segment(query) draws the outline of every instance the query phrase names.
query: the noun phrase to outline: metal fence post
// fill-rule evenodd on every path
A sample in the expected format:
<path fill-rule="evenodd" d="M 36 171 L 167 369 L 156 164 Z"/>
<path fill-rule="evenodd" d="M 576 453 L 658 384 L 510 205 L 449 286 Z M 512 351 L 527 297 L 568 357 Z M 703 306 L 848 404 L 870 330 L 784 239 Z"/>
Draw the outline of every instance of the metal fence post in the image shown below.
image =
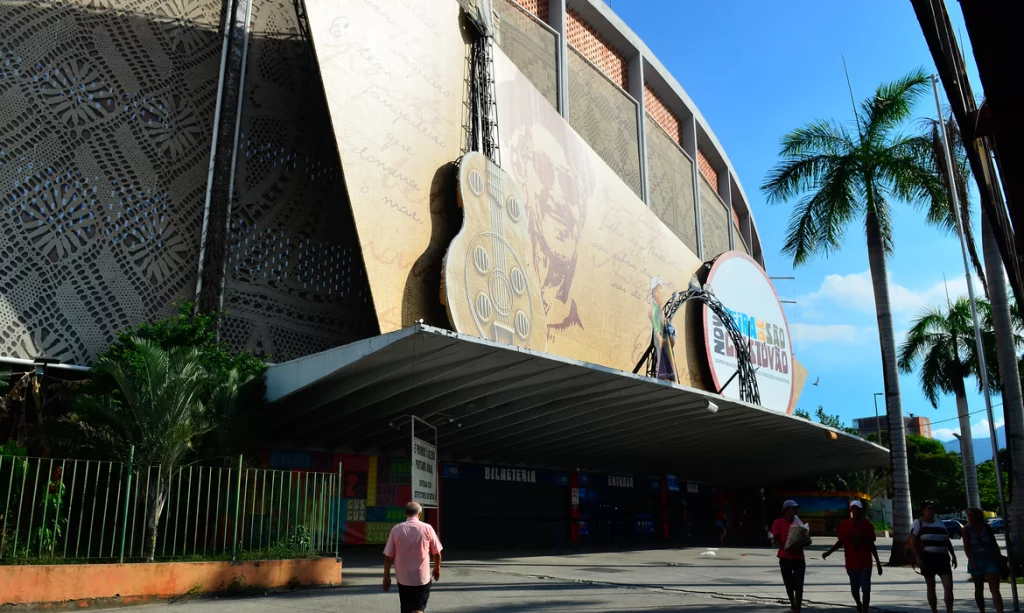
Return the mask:
<path fill-rule="evenodd" d="M 239 514 L 241 503 L 241 487 L 242 473 L 243 457 L 240 453 L 238 464 L 238 473 L 236 481 L 236 502 L 234 516 L 234 535 L 232 545 L 232 562 L 236 561 L 238 536 Z"/>
<path fill-rule="evenodd" d="M 128 513 L 133 473 L 133 463 L 135 446 L 132 445 L 129 452 L 125 502 L 122 517 L 121 543 L 120 544 L 119 563 L 123 564 L 124 560 L 125 544 L 127 531 Z"/>
<path fill-rule="evenodd" d="M 343 462 L 338 462 L 338 473 L 336 507 L 336 514 L 335 523 L 336 541 L 335 546 L 337 559 L 341 558 L 340 546 L 343 539 L 344 503 L 343 496 L 343 485 L 344 481 L 343 466 Z"/>

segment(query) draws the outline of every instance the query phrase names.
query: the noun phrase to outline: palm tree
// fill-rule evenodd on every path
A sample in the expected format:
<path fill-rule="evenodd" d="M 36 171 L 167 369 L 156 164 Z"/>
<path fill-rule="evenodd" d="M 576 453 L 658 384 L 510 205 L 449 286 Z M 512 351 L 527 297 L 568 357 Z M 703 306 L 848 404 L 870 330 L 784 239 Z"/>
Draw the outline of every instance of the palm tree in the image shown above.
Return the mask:
<path fill-rule="evenodd" d="M 1012 375 L 1002 377 L 1002 386 L 993 380 L 993 389 L 1001 393 L 1003 400 L 1003 410 L 1012 466 L 1010 472 L 1018 491 L 1024 490 L 1024 419 L 1020 376 L 1012 376 L 1017 368 L 1019 344 L 1013 331 L 1019 328 L 1019 315 L 1016 311 L 1016 304 L 1008 300 L 1004 270 L 997 242 L 986 212 L 986 207 L 981 206 L 982 242 L 985 274 L 980 271 L 971 225 L 970 205 L 968 188 L 971 172 L 966 149 L 958 124 L 951 116 L 944 119 L 953 159 L 953 180 L 948 179 L 945 152 L 939 139 L 939 120 L 925 121 L 926 132 L 933 140 L 933 158 L 940 169 L 947 188 L 954 183 L 960 197 L 961 209 L 959 213 L 962 220 L 967 247 L 991 305 L 996 359 L 989 362 L 999 364 L 996 373 Z M 1016 521 L 1010 523 L 1013 542 L 1024 542 L 1024 522 Z M 1024 517 L 1024 497 L 1011 498 L 1011 517 Z M 1014 553 L 1018 564 L 1024 562 L 1024 551 L 1016 547 Z M 955 221 L 951 216 L 945 225 L 948 229 L 954 227 Z M 992 347 L 986 341 L 986 353 Z"/>
<path fill-rule="evenodd" d="M 960 451 L 965 470 L 967 494 L 971 506 L 980 506 L 976 465 L 971 434 L 970 412 L 967 401 L 965 379 L 979 372 L 970 300 L 961 296 L 946 309 L 938 308 L 927 309 L 913 323 L 899 352 L 898 364 L 901 371 L 909 374 L 919 368 L 922 391 L 933 407 L 937 408 L 940 394 L 953 394 L 956 399 L 961 434 Z M 979 315 L 991 321 L 991 310 L 986 302 L 978 301 Z"/>
<path fill-rule="evenodd" d="M 191 458 L 200 439 L 218 425 L 219 405 L 231 404 L 239 386 L 237 373 L 229 374 L 227 382 L 214 380 L 204 367 L 201 352 L 194 348 L 178 348 L 167 351 L 147 340 L 133 337 L 127 341 L 138 357 L 138 364 L 109 357 L 100 358 L 92 368 L 95 378 L 113 382 L 113 393 L 97 388 L 76 397 L 75 410 L 69 425 L 74 425 L 77 444 L 107 456 L 125 459 L 134 445 L 135 463 L 140 466 L 158 466 L 157 476 L 149 482 L 147 495 L 149 499 L 145 558 L 150 562 L 154 558 L 160 517 L 167 499 L 169 481 L 185 462 Z"/>
<path fill-rule="evenodd" d="M 894 543 L 904 543 L 910 531 L 911 507 L 905 436 L 887 272 L 887 258 L 894 250 L 891 224 L 893 200 L 899 200 L 932 210 L 946 203 L 946 194 L 932 164 L 930 139 L 920 135 L 903 135 L 897 131 L 910 117 L 913 103 L 928 90 L 930 79 L 920 68 L 897 80 L 882 85 L 856 109 L 851 129 L 836 121 L 818 120 L 783 137 L 779 163 L 770 171 L 762 187 L 770 204 L 785 203 L 802 195 L 791 216 L 783 253 L 793 257 L 794 267 L 841 248 L 847 227 L 858 218 L 864 222 L 880 342 L 887 413 L 890 425 L 890 453 L 893 484 Z M 890 559 L 892 564 L 903 564 L 903 546 L 893 546 Z"/>

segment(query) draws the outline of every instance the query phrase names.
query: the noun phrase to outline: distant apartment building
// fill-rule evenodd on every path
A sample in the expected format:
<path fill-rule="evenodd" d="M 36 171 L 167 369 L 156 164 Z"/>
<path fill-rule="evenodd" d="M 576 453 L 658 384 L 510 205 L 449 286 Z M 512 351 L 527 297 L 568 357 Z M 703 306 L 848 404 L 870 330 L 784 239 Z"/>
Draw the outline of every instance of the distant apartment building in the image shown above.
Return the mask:
<path fill-rule="evenodd" d="M 873 416 L 861 418 L 857 418 L 853 420 L 854 426 L 862 436 L 866 437 L 888 429 L 888 419 L 884 414 L 877 417 Z M 929 438 L 932 438 L 931 422 L 929 418 L 911 415 L 904 418 L 904 423 L 907 434 L 913 434 Z"/>

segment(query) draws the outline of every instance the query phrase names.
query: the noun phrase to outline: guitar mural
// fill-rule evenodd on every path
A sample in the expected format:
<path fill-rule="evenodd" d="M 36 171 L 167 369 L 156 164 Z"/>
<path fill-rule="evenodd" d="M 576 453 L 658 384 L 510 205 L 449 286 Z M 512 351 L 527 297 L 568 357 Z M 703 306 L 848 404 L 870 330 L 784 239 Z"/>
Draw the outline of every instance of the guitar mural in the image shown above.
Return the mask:
<path fill-rule="evenodd" d="M 464 155 L 458 165 L 458 203 L 463 212 L 463 227 L 453 240 L 443 261 L 441 294 L 453 327 L 460 332 L 476 335 L 497 342 L 543 351 L 547 343 L 547 325 L 540 289 L 530 256 L 531 250 L 527 212 L 515 183 L 500 167 L 492 69 L 493 14 L 489 1 L 482 0 L 467 14 L 480 32 L 480 38 L 474 43 L 471 82 L 472 128 L 470 142 L 475 150 Z"/>

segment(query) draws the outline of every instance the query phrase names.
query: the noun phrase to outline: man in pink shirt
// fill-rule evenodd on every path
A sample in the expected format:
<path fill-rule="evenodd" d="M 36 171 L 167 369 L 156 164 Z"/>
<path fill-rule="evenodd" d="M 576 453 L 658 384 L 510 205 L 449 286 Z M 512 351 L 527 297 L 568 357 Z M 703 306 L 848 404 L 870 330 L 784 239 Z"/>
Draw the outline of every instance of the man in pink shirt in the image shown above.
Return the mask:
<path fill-rule="evenodd" d="M 385 559 L 383 583 L 383 591 L 390 591 L 391 583 L 391 567 L 393 563 L 399 590 L 401 613 L 422 613 L 426 610 L 431 584 L 430 559 L 434 562 L 432 577 L 437 582 L 440 578 L 442 546 L 432 526 L 420 521 L 422 507 L 417 503 L 411 502 L 405 506 L 406 521 L 393 527 L 384 550 Z"/>

